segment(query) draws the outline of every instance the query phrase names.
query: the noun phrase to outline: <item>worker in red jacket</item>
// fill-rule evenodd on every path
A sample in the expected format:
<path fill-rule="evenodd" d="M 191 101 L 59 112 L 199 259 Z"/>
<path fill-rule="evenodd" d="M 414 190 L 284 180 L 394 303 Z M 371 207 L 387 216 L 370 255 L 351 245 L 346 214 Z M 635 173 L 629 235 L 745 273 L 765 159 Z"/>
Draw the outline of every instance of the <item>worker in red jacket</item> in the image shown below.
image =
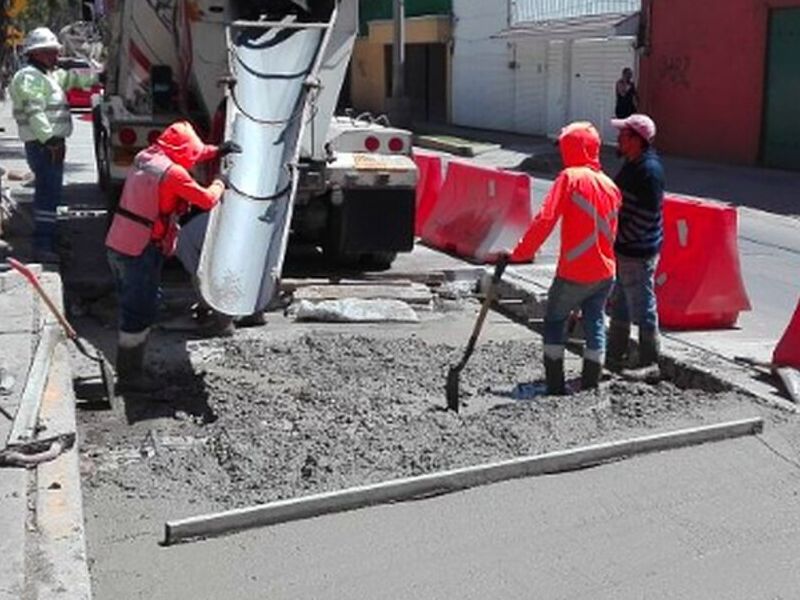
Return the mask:
<path fill-rule="evenodd" d="M 583 389 L 597 387 L 602 371 L 605 349 L 604 309 L 615 274 L 614 242 L 617 229 L 617 215 L 621 202 L 621 193 L 613 181 L 602 172 L 599 156 L 601 140 L 596 128 L 589 122 L 575 122 L 562 129 L 558 141 L 564 167 L 555 181 L 540 210 L 512 254 L 512 260 L 520 260 L 535 253 L 548 237 L 558 221 L 562 220 L 560 254 L 555 278 L 549 290 L 544 325 L 544 360 L 547 390 L 551 394 L 565 394 L 564 359 L 567 321 L 572 311 L 581 308 L 586 342 L 581 381 Z"/>
<path fill-rule="evenodd" d="M 242 150 L 233 142 L 225 142 L 219 147 L 203 143 L 189 122 L 181 121 L 169 126 L 153 144 L 138 153 L 126 178 L 119 205 L 114 214 L 106 239 L 109 263 L 115 280 L 120 306 L 119 336 L 117 354 L 117 388 L 119 392 L 152 392 L 160 387 L 144 372 L 144 354 L 149 331 L 156 318 L 161 271 L 164 259 L 174 253 L 178 230 L 178 217 L 194 205 L 205 210 L 213 209 L 224 191 L 224 183 L 217 178 L 207 187 L 198 184 L 187 170 L 199 163 Z"/>

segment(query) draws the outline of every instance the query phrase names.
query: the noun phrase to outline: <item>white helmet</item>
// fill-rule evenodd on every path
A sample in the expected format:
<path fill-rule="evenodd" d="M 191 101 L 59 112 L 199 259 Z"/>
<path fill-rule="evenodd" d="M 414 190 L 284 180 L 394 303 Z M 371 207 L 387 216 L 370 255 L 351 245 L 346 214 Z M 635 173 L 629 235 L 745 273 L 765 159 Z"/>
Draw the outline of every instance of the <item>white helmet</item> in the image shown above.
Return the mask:
<path fill-rule="evenodd" d="M 61 50 L 61 45 L 57 37 L 48 27 L 37 27 L 29 32 L 26 37 L 23 46 L 24 55 L 36 50 Z"/>

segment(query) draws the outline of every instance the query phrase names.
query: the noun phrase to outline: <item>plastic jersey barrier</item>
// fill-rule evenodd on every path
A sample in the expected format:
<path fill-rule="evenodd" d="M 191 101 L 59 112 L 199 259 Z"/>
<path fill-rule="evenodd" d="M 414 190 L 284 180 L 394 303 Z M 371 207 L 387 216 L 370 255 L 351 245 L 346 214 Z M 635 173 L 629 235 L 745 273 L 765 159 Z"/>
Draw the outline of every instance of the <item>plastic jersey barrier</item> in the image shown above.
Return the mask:
<path fill-rule="evenodd" d="M 501 171 L 455 161 L 448 164 L 447 172 L 438 200 L 433 204 L 420 232 L 423 241 L 429 245 L 462 257 L 485 263 L 494 262 L 499 254 L 513 250 L 531 222 L 533 216 L 530 197 L 531 181 L 528 175 Z"/>
<path fill-rule="evenodd" d="M 693 198 L 670 195 L 664 199 L 664 243 L 656 276 L 656 290 L 660 323 L 664 328 L 679 329 L 707 329 L 734 327 L 741 311 L 750 310 L 751 306 L 742 280 L 737 242 L 738 216 L 736 209 L 730 205 Z"/>
<path fill-rule="evenodd" d="M 415 235 L 419 237 L 439 197 L 443 182 L 442 170 L 443 166 L 441 156 L 423 151 L 415 150 L 414 155 L 414 161 L 417 166 L 419 175 L 416 191 Z"/>
<path fill-rule="evenodd" d="M 799 301 L 791 320 L 781 339 L 774 350 L 772 361 L 774 365 L 781 367 L 792 367 L 796 369 L 800 369 L 800 301 Z"/>

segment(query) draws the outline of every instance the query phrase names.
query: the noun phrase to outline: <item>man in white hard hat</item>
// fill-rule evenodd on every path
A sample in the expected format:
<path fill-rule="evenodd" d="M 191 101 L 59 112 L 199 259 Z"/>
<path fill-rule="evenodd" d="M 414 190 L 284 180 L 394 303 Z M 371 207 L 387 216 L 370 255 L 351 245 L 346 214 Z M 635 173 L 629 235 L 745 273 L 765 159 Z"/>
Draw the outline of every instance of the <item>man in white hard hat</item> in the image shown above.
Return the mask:
<path fill-rule="evenodd" d="M 9 90 L 13 105 L 13 114 L 17 124 L 20 138 L 24 143 L 28 163 L 35 176 L 34 209 L 34 258 L 42 262 L 58 262 L 59 257 L 56 251 L 56 212 L 62 196 L 64 159 L 66 147 L 65 140 L 72 132 L 72 122 L 65 91 L 74 87 L 88 87 L 97 81 L 97 74 L 62 70 L 56 68 L 61 45 L 53 32 L 45 27 L 38 27 L 29 32 L 24 41 L 23 50 L 28 64 L 15 73 Z"/>

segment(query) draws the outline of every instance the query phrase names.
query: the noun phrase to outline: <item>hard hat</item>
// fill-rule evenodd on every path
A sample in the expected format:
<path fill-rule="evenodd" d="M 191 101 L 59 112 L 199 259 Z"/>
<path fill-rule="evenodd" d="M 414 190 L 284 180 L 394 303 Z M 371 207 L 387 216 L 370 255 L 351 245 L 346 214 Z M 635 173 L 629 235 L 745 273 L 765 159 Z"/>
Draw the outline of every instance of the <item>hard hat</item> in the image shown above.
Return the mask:
<path fill-rule="evenodd" d="M 27 54 L 33 51 L 40 50 L 60 50 L 61 46 L 55 34 L 48 27 L 37 27 L 29 32 L 26 37 L 23 47 L 23 52 Z"/>

